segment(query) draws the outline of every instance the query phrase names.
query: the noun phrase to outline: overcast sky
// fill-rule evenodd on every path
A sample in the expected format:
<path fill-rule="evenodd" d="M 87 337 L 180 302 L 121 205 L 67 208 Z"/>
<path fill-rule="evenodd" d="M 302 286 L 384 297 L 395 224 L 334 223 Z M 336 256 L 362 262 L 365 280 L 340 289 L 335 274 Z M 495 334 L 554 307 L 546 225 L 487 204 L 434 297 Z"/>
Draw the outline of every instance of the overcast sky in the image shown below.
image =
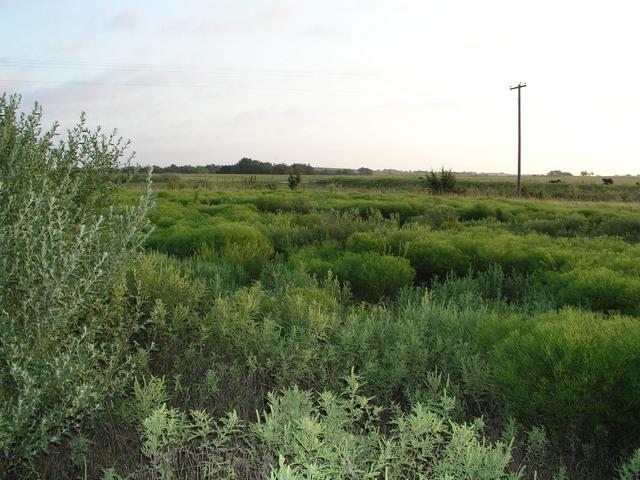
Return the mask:
<path fill-rule="evenodd" d="M 389 168 L 412 170 L 446 167 L 457 171 L 516 172 L 517 94 L 508 87 L 522 81 L 523 173 L 542 173 L 557 169 L 579 173 L 582 169 L 602 174 L 640 174 L 640 121 L 639 3 L 634 1 L 353 0 L 277 1 L 257 0 L 165 1 L 0 1 L 0 91 L 22 93 L 24 107 L 37 100 L 44 106 L 47 122 L 56 119 L 68 126 L 85 110 L 91 123 L 119 129 L 123 136 L 131 138 L 140 164 L 183 164 L 234 163 L 243 156 L 271 162 L 301 162 L 319 166 Z"/>

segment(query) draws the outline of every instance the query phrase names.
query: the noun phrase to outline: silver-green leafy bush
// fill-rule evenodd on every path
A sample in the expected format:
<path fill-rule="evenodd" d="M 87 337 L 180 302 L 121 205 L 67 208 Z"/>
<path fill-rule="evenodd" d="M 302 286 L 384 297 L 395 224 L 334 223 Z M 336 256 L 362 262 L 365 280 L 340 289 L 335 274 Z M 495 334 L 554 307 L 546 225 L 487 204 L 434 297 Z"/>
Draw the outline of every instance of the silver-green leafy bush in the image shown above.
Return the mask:
<path fill-rule="evenodd" d="M 136 206 L 115 208 L 111 203 L 115 183 L 111 181 L 114 169 L 123 162 L 128 143 L 112 134 L 88 130 L 83 115 L 78 125 L 71 129 L 64 140 L 55 142 L 57 125 L 46 131 L 41 128 L 42 110 L 37 104 L 29 114 L 19 113 L 19 97 L 3 95 L 0 99 L 0 445 L 4 458 L 0 463 L 10 470 L 34 462 L 39 455 L 73 435 L 94 419 L 112 397 L 130 383 L 137 357 L 131 339 L 139 325 L 134 303 L 127 295 L 126 278 L 147 235 L 149 198 L 144 195 Z"/>
<path fill-rule="evenodd" d="M 191 411 L 189 416 L 163 402 L 142 421 L 142 452 L 149 462 L 148 469 L 139 471 L 135 478 L 145 478 L 150 472 L 157 478 L 260 478 L 283 479 L 420 479 L 425 478 L 482 480 L 517 479 L 521 476 L 511 468 L 511 443 L 486 441 L 481 418 L 469 424 L 454 422 L 446 411 L 451 399 L 443 397 L 441 411 L 434 411 L 418 403 L 407 412 L 393 411 L 386 432 L 382 427 L 383 408 L 374 405 L 369 398 L 360 393 L 361 383 L 353 373 L 346 379 L 347 385 L 341 394 L 326 392 L 316 395 L 295 387 L 268 396 L 268 409 L 257 416 L 257 422 L 249 424 L 240 421 L 234 411 L 217 421 L 203 411 Z"/>

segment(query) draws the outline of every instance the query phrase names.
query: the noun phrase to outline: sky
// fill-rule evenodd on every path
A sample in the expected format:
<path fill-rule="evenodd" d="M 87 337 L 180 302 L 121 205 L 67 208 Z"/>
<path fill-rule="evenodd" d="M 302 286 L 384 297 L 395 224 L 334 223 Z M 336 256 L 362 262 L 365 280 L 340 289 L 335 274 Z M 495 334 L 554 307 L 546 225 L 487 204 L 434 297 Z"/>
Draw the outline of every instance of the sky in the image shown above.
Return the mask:
<path fill-rule="evenodd" d="M 138 164 L 231 164 L 244 157 L 279 163 L 302 163 L 330 167 L 417 170 L 448 168 L 459 171 L 515 173 L 517 162 L 517 93 L 508 87 L 526 81 L 522 94 L 522 173 L 593 171 L 602 175 L 640 174 L 639 90 L 640 2 L 626 1 L 366 0 L 325 0 L 95 1 L 0 1 L 0 91 L 20 93 L 25 110 L 36 101 L 42 104 L 47 124 L 57 120 L 68 129 L 85 110 L 90 124 L 113 130 L 132 140 Z"/>

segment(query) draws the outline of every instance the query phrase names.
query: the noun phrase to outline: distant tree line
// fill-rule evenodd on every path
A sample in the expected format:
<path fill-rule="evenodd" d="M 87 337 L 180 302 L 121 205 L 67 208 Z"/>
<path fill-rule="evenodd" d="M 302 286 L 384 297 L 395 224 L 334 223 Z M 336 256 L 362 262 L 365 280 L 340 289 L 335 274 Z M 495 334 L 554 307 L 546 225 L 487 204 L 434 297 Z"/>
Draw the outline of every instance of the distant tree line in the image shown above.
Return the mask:
<path fill-rule="evenodd" d="M 167 167 L 153 166 L 154 173 L 210 174 L 249 174 L 258 175 L 260 174 L 283 175 L 371 175 L 375 172 L 368 168 L 362 167 L 358 169 L 346 169 L 314 167 L 308 164 L 296 163 L 289 165 L 282 163 L 275 164 L 247 158 L 243 158 L 235 164 L 231 165 L 219 165 L 211 164 L 202 166 L 182 165 L 177 165 L 173 164 Z M 122 170 L 127 171 L 134 169 L 133 167 L 127 167 Z"/>

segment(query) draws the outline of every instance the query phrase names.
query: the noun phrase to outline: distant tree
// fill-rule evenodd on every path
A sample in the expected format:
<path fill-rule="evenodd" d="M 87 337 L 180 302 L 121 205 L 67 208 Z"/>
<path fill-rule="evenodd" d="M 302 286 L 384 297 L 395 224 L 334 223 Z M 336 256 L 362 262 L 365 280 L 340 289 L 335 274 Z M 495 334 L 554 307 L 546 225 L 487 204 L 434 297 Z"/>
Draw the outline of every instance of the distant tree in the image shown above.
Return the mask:
<path fill-rule="evenodd" d="M 445 170 L 443 166 L 438 175 L 432 169 L 427 175 L 425 179 L 427 185 L 433 193 L 443 193 L 452 192 L 455 190 L 456 180 L 455 174 L 450 170 Z"/>
<path fill-rule="evenodd" d="M 440 173 L 440 180 L 441 190 L 444 192 L 450 192 L 454 191 L 456 183 L 456 178 L 454 173 L 450 170 L 446 171 L 443 166 Z"/>
<path fill-rule="evenodd" d="M 429 188 L 435 193 L 440 191 L 440 180 L 433 170 L 431 170 L 427 175 L 425 180 Z"/>
<path fill-rule="evenodd" d="M 288 183 L 290 190 L 294 190 L 300 185 L 301 181 L 301 177 L 300 173 L 290 173 L 288 179 Z"/>
<path fill-rule="evenodd" d="M 581 171 L 580 174 L 582 176 L 593 176 L 594 174 L 593 172 L 583 171 Z"/>
<path fill-rule="evenodd" d="M 362 167 L 357 170 L 358 175 L 364 175 L 369 176 L 373 174 L 373 170 L 370 169 L 365 167 Z"/>
<path fill-rule="evenodd" d="M 547 176 L 573 176 L 573 174 L 569 172 L 564 172 L 560 170 L 552 170 L 554 171 L 549 171 L 547 174 Z"/>

